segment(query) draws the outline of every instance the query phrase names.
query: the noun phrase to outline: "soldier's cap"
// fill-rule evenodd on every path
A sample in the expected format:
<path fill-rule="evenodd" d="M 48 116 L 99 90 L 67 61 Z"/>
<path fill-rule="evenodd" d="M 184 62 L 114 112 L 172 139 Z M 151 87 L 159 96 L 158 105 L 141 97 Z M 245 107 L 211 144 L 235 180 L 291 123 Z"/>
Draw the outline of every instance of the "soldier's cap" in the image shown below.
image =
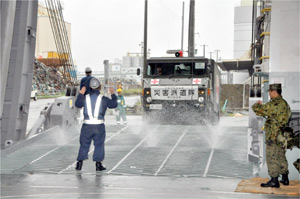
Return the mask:
<path fill-rule="evenodd" d="M 96 89 L 100 87 L 101 85 L 100 81 L 96 78 L 91 78 L 90 83 L 89 85 L 91 89 Z"/>
<path fill-rule="evenodd" d="M 269 86 L 269 90 L 276 90 L 281 89 L 281 84 L 270 84 Z"/>
<path fill-rule="evenodd" d="M 93 71 L 92 70 L 90 67 L 86 67 L 85 69 L 85 73 L 89 73 Z"/>

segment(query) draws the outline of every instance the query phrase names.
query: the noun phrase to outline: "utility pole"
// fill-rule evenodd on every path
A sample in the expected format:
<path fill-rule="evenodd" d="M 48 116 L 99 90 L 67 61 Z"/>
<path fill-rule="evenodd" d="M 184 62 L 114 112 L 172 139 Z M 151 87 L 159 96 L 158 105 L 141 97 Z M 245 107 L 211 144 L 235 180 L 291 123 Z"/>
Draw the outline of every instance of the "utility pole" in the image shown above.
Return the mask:
<path fill-rule="evenodd" d="M 183 2 L 182 15 L 182 29 L 181 44 L 181 51 L 183 51 L 183 45 L 184 31 L 184 10 L 185 2 Z"/>
<path fill-rule="evenodd" d="M 103 64 L 104 62 L 104 92 L 105 96 L 108 96 L 108 87 L 109 71 L 109 60 L 104 60 Z"/>
<path fill-rule="evenodd" d="M 142 73 L 144 66 L 143 68 L 144 60 L 143 58 L 144 54 L 144 42 L 142 42 L 138 45 L 141 47 L 141 51 L 139 60 L 139 64 L 141 72 Z"/>
<path fill-rule="evenodd" d="M 215 50 L 216 52 L 216 61 L 217 63 L 219 58 L 218 55 L 220 51 L 221 50 Z"/>
<path fill-rule="evenodd" d="M 195 19 L 195 0 L 190 0 L 190 5 L 189 22 L 189 26 L 188 47 L 188 57 L 194 57 L 195 51 L 194 35 Z"/>
<path fill-rule="evenodd" d="M 144 60 L 143 69 L 147 64 L 147 52 L 148 54 L 147 45 L 147 24 L 148 8 L 148 0 L 145 0 L 145 4 L 144 19 L 144 41 L 143 52 Z"/>
<path fill-rule="evenodd" d="M 213 52 L 209 52 L 210 54 L 210 59 L 212 59 L 212 53 L 215 53 Z"/>
<path fill-rule="evenodd" d="M 207 45 L 203 44 L 205 45 L 201 45 L 199 46 L 203 46 L 203 56 L 205 59 L 205 47 L 209 45 Z"/>
<path fill-rule="evenodd" d="M 144 48 L 144 42 L 142 42 L 138 45 L 141 47 L 141 56 L 143 56 Z"/>

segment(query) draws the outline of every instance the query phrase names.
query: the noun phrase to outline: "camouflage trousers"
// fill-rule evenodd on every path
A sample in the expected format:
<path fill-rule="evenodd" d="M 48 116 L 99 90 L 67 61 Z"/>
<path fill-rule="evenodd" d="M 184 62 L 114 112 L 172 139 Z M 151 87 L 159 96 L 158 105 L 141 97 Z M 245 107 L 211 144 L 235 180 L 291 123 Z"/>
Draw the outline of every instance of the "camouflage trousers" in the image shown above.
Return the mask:
<path fill-rule="evenodd" d="M 280 174 L 288 174 L 288 163 L 285 154 L 286 150 L 280 147 L 273 143 L 271 144 L 267 144 L 266 147 L 266 159 L 268 170 L 269 176 L 272 177 L 279 177 Z"/>

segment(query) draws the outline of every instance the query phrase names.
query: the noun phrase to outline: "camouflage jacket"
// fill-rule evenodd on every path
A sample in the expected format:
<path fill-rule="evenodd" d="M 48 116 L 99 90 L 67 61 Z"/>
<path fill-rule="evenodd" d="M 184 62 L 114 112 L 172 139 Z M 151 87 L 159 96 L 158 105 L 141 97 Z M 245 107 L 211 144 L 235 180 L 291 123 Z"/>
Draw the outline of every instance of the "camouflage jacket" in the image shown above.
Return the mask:
<path fill-rule="evenodd" d="M 282 97 L 283 96 L 278 96 L 278 97 L 271 99 L 268 103 L 264 104 L 260 104 L 256 103 L 252 106 L 253 111 L 259 116 L 263 116 L 266 117 L 265 126 L 264 124 L 264 129 L 266 133 L 266 141 L 273 141 L 275 144 L 277 140 L 277 137 L 284 127 L 287 127 L 291 112 L 290 108 L 288 104 Z"/>

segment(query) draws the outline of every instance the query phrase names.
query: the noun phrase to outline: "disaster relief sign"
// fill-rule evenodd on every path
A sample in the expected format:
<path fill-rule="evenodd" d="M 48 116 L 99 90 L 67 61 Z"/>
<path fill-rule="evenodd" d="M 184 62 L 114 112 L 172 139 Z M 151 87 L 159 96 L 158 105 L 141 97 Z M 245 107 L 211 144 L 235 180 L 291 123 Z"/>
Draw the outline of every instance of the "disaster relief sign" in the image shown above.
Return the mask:
<path fill-rule="evenodd" d="M 198 98 L 198 86 L 152 86 L 151 89 L 151 96 L 153 100 L 197 100 Z"/>

